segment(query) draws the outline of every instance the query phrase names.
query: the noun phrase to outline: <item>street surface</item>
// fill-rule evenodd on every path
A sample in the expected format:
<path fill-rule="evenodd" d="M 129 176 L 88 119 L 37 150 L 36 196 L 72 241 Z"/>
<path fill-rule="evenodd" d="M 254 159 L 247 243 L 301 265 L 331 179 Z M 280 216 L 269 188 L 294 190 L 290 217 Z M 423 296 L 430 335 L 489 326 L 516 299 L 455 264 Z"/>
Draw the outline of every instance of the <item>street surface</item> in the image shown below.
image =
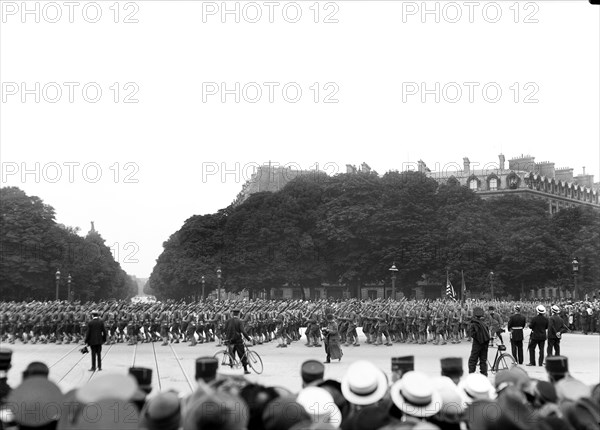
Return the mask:
<path fill-rule="evenodd" d="M 174 389 L 184 395 L 194 389 L 195 358 L 202 356 L 212 355 L 219 350 L 215 343 L 199 344 L 193 347 L 180 343 L 162 347 L 160 343 L 146 343 L 135 346 L 120 344 L 103 346 L 103 373 L 110 372 L 126 373 L 130 366 L 153 368 L 153 388 L 163 390 Z M 326 365 L 326 378 L 341 379 L 350 364 L 359 359 L 370 360 L 390 375 L 391 356 L 415 355 L 415 369 L 433 376 L 440 374 L 440 359 L 446 357 L 462 357 L 466 374 L 471 344 L 465 341 L 460 344 L 433 345 L 395 344 L 391 347 L 367 345 L 359 328 L 361 347 L 343 347 L 343 360 Z M 64 392 L 82 385 L 102 373 L 89 371 L 91 359 L 89 354 L 83 355 L 78 352 L 82 345 L 24 344 L 17 342 L 14 346 L 2 342 L 1 346 L 13 349 L 12 367 L 8 381 L 13 388 L 20 384 L 22 372 L 31 361 L 42 361 L 50 367 L 50 378 L 58 384 Z M 301 387 L 300 372 L 301 364 L 308 359 L 325 360 L 324 348 L 306 347 L 303 339 L 286 348 L 276 348 L 276 342 L 258 345 L 253 348 L 262 358 L 264 365 L 263 375 L 248 375 L 248 380 L 270 386 L 281 386 L 296 393 Z M 570 372 L 577 378 L 590 385 L 600 382 L 600 335 L 565 334 L 561 343 L 561 353 L 569 357 Z M 534 378 L 547 380 L 544 367 L 523 367 Z M 497 348 L 489 348 L 489 360 L 493 361 Z M 525 364 L 528 359 L 525 340 Z M 526 340 L 529 334 L 526 330 Z"/>

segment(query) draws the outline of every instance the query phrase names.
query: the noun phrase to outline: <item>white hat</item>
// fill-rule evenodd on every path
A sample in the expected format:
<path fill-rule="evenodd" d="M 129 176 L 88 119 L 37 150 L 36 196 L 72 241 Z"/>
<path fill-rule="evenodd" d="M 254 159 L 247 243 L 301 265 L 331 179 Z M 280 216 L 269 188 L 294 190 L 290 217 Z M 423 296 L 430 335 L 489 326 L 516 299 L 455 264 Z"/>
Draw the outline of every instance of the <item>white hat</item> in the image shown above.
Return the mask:
<path fill-rule="evenodd" d="M 590 317 L 593 313 L 593 312 L 592 308 L 587 308 L 587 312 L 589 316 L 590 314 Z"/>
<path fill-rule="evenodd" d="M 539 305 L 538 307 L 537 305 L 536 311 L 540 314 L 545 314 L 546 312 L 546 310 L 544 306 L 543 305 Z"/>
<path fill-rule="evenodd" d="M 442 376 L 438 377 L 432 378 L 432 382 L 434 389 L 441 395 L 442 403 L 440 412 L 445 418 L 454 417 L 458 418 L 464 411 L 465 407 L 462 398 L 461 393 L 457 385 L 447 376 Z"/>
<path fill-rule="evenodd" d="M 369 361 L 360 360 L 351 364 L 343 378 L 341 384 L 342 394 L 349 403 L 362 406 L 374 404 L 383 398 L 388 388 L 387 378 L 383 371 L 382 371 Z"/>
<path fill-rule="evenodd" d="M 331 394 L 325 389 L 318 387 L 311 386 L 303 389 L 299 392 L 296 401 L 303 406 L 306 411 L 311 417 L 313 423 L 325 423 L 337 428 L 341 425 L 342 415 Z"/>
<path fill-rule="evenodd" d="M 551 308 L 552 312 L 554 313 L 558 313 L 560 312 L 560 308 L 556 305 L 553 305 Z"/>
<path fill-rule="evenodd" d="M 415 417 L 423 418 L 432 416 L 436 414 L 441 410 L 442 404 L 442 399 L 438 391 L 434 389 L 431 379 L 424 373 L 417 371 L 409 371 L 399 380 L 393 384 L 390 390 L 392 400 L 396 407 L 401 410 L 404 414 Z"/>
<path fill-rule="evenodd" d="M 477 400 L 494 400 L 496 397 L 496 392 L 494 387 L 486 376 L 478 373 L 470 373 L 465 379 L 460 382 L 458 386 L 464 401 L 467 405 Z"/>

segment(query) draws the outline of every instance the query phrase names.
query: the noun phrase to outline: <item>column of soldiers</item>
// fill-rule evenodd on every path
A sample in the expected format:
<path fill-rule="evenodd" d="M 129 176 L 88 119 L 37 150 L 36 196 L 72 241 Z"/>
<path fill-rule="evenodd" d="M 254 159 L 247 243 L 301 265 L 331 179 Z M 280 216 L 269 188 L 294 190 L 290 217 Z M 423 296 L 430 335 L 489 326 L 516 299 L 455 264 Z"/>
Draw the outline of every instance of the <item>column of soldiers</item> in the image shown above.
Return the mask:
<path fill-rule="evenodd" d="M 187 342 L 190 346 L 210 342 L 222 343 L 223 326 L 234 307 L 239 307 L 246 329 L 256 345 L 274 341 L 278 347 L 284 348 L 301 339 L 301 328 L 305 328 L 306 347 L 320 347 L 323 337 L 321 330 L 327 324 L 326 315 L 332 313 L 337 320 L 342 346 L 360 346 L 358 330 L 361 326 L 367 344 L 375 346 L 401 343 L 442 345 L 469 341 L 467 330 L 474 306 L 485 307 L 489 303 L 482 301 L 457 302 L 441 300 L 431 301 L 399 300 L 350 300 L 292 301 L 211 301 L 195 303 L 131 303 L 127 301 L 118 301 L 94 303 L 44 302 L 22 303 L 0 303 L 0 336 L 5 342 L 75 344 L 83 341 L 91 310 L 98 310 L 108 330 L 107 344 L 124 343 L 134 345 L 140 342 L 160 342 L 164 345 Z M 585 333 L 600 330 L 600 303 L 596 302 L 559 306 L 559 315 L 571 329 L 581 328 Z M 491 337 L 503 344 L 502 329 L 511 316 L 516 305 L 520 306 L 520 311 L 528 321 L 536 314 L 535 308 L 538 303 L 528 302 L 495 302 L 487 317 Z"/>

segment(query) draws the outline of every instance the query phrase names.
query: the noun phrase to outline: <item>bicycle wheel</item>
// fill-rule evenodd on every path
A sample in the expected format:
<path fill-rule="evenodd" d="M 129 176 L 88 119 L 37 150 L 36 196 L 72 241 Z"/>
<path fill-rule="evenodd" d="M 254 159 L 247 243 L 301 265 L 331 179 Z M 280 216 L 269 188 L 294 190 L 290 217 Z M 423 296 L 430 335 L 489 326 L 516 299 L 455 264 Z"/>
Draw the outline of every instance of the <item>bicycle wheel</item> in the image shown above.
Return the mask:
<path fill-rule="evenodd" d="M 502 353 L 498 358 L 495 364 L 495 369 L 493 369 L 497 372 L 501 370 L 506 370 L 510 369 L 516 365 L 516 361 L 513 356 L 507 353 Z"/>
<path fill-rule="evenodd" d="M 214 354 L 214 358 L 218 359 L 219 365 L 220 366 L 226 366 L 233 367 L 235 364 L 235 360 L 227 350 L 221 350 Z"/>
<path fill-rule="evenodd" d="M 263 370 L 263 363 L 261 357 L 256 352 L 252 351 L 247 351 L 247 359 L 248 363 L 253 370 L 258 374 L 262 374 Z"/>

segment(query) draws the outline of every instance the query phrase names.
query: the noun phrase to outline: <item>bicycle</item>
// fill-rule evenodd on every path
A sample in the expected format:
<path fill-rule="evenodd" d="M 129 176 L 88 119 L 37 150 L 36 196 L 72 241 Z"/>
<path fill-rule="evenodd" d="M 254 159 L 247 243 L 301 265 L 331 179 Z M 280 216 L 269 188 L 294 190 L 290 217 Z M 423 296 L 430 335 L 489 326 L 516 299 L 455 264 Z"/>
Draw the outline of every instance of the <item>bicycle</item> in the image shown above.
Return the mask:
<path fill-rule="evenodd" d="M 512 355 L 506 352 L 501 352 L 507 349 L 505 345 L 501 344 L 502 345 L 498 345 L 496 355 L 492 366 L 491 362 L 487 358 L 488 367 L 492 373 L 496 373 L 500 370 L 507 370 L 517 365 L 516 361 Z"/>
<path fill-rule="evenodd" d="M 237 358 L 235 353 L 231 349 L 231 345 L 228 345 L 227 349 L 220 350 L 214 354 L 214 358 L 217 358 L 220 365 L 238 368 L 242 367 L 242 361 Z M 244 353 L 243 357 L 245 357 L 250 368 L 258 374 L 262 374 L 264 369 L 262 360 L 258 353 L 250 349 L 250 345 L 244 343 Z"/>

